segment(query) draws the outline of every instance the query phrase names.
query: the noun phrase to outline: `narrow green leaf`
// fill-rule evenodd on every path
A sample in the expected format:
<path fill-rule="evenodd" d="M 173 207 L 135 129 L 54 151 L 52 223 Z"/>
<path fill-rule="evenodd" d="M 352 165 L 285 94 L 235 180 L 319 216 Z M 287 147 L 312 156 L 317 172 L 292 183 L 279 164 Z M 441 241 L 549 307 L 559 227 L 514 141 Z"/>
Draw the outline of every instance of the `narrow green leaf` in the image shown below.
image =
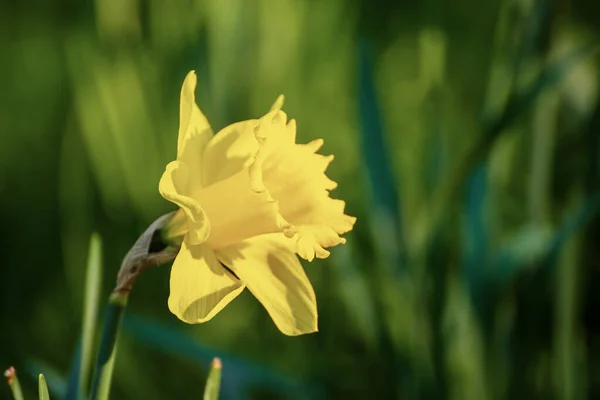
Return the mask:
<path fill-rule="evenodd" d="M 109 359 L 103 368 L 99 386 L 97 399 L 102 400 L 108 400 L 109 398 L 110 389 L 112 384 L 112 376 L 114 368 L 115 357 L 116 353 L 116 343 Z"/>
<path fill-rule="evenodd" d="M 21 387 L 19 383 L 15 368 L 11 367 L 5 371 L 4 375 L 11 390 L 14 400 L 23 400 L 23 395 Z"/>
<path fill-rule="evenodd" d="M 83 397 L 83 388 L 81 388 L 79 382 L 79 378 L 81 367 L 81 361 L 82 339 L 80 332 L 80 337 L 74 352 L 72 356 L 71 364 L 69 369 L 69 373 L 67 379 L 66 390 L 64 393 L 64 397 L 62 397 L 62 400 L 81 400 Z M 41 370 L 35 370 L 36 374 Z"/>
<path fill-rule="evenodd" d="M 45 378 L 43 374 L 39 374 L 39 400 L 50 400 L 49 392 L 48 389 Z"/>
<path fill-rule="evenodd" d="M 203 400 L 218 400 L 219 396 L 221 380 L 222 362 L 217 356 L 212 360 L 211 366 L 207 380 L 204 393 Z"/>
<path fill-rule="evenodd" d="M 92 362 L 94 335 L 96 328 L 98 314 L 102 269 L 102 242 L 99 234 L 95 233 L 91 235 L 88 258 L 84 299 L 84 307 L 82 327 L 81 359 L 79 377 L 79 390 L 83 391 L 87 390 Z"/>
<path fill-rule="evenodd" d="M 127 302 L 128 298 L 127 294 L 112 293 L 110 297 L 107 312 L 107 316 L 105 322 L 94 374 L 89 397 L 90 400 L 104 400 L 108 399 L 112 378 L 115 356 L 117 348 L 116 344 L 121 324 L 122 318 Z"/>
<path fill-rule="evenodd" d="M 337 273 L 336 277 L 340 290 L 340 296 L 345 301 L 347 312 L 358 332 L 369 346 L 375 346 L 380 334 L 380 325 L 378 324 L 376 306 L 374 299 L 367 282 L 360 270 L 360 264 L 356 259 L 352 244 L 349 243 L 344 246 L 340 246 L 336 251 L 331 253 L 330 259 Z"/>
<path fill-rule="evenodd" d="M 29 377 L 35 378 L 41 372 L 44 376 L 48 388 L 53 397 L 57 399 L 64 399 L 67 391 L 67 380 L 57 368 L 48 363 L 36 358 L 28 358 L 25 362 L 25 369 Z"/>

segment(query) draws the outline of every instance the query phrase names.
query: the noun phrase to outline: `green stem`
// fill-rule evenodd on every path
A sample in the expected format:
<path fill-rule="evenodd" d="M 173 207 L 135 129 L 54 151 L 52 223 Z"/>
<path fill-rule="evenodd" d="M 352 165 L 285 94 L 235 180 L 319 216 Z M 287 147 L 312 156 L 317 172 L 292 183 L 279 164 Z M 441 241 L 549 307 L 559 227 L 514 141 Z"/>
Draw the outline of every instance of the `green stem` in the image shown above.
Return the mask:
<path fill-rule="evenodd" d="M 45 378 L 43 374 L 39 374 L 38 379 L 38 390 L 39 400 L 50 400 L 49 392 Z"/>
<path fill-rule="evenodd" d="M 203 400 L 218 400 L 219 396 L 221 380 L 221 376 L 222 364 L 220 358 L 214 358 L 212 362 L 211 366 L 207 380 L 204 393 Z"/>
<path fill-rule="evenodd" d="M 83 393 L 88 388 L 91 370 L 94 354 L 94 347 L 93 345 L 98 315 L 98 307 L 100 295 L 100 289 L 102 277 L 102 242 L 100 237 L 96 232 L 91 236 L 90 243 L 85 285 L 85 289 L 84 308 L 82 326 L 82 339 L 79 378 L 78 393 Z"/>
<path fill-rule="evenodd" d="M 108 395 L 112 378 L 117 338 L 121 324 L 122 318 L 128 299 L 128 293 L 113 293 L 110 297 L 107 311 L 107 315 L 104 327 L 90 393 L 89 400 L 101 400 L 108 399 Z"/>
<path fill-rule="evenodd" d="M 579 238 L 575 236 L 566 242 L 557 261 L 555 299 L 555 322 L 554 349 L 556 381 L 556 398 L 562 400 L 569 400 L 586 397 L 582 396 L 584 384 L 581 366 L 578 361 L 582 358 L 578 348 L 580 338 L 577 335 L 577 318 L 578 306 L 577 301 L 578 273 L 578 265 L 581 244 Z"/>
<path fill-rule="evenodd" d="M 171 212 L 160 217 L 152 223 L 138 239 L 124 258 L 117 276 L 116 286 L 109 298 L 106 320 L 103 331 L 90 393 L 89 400 L 103 400 L 108 399 L 116 351 L 116 343 L 124 311 L 127 304 L 129 294 L 138 275 L 147 268 L 151 266 L 157 266 L 174 260 L 179 250 L 177 247 L 171 247 L 162 242 L 156 243 L 156 239 L 161 237 L 161 230 L 171 219 L 175 213 Z"/>
<path fill-rule="evenodd" d="M 14 400 L 23 400 L 23 395 L 22 391 L 15 369 L 11 367 L 3 373 L 7 379 L 8 384 L 11 390 Z"/>

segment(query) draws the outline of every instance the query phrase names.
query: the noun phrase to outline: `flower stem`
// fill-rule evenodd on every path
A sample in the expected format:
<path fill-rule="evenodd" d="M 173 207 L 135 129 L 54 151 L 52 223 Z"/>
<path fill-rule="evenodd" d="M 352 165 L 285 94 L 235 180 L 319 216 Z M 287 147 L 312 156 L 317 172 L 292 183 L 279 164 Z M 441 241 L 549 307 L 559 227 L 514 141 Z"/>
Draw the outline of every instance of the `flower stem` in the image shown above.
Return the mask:
<path fill-rule="evenodd" d="M 128 293 L 112 293 L 109 299 L 107 314 L 101 341 L 90 394 L 90 400 L 95 400 L 108 399 L 109 392 L 112 379 L 112 375 L 116 350 L 117 337 L 128 298 Z"/>
<path fill-rule="evenodd" d="M 21 387 L 19 383 L 15 368 L 11 367 L 3 373 L 7 380 L 7 382 L 12 392 L 14 400 L 23 400 L 23 395 Z"/>
<path fill-rule="evenodd" d="M 103 400 L 108 399 L 116 351 L 116 344 L 123 314 L 133 285 L 140 273 L 150 266 L 157 266 L 172 261 L 180 249 L 163 243 L 158 245 L 156 240 L 160 241 L 162 230 L 171 219 L 175 213 L 173 212 L 164 215 L 155 220 L 138 239 L 124 258 L 117 276 L 115 288 L 109 298 L 107 313 L 98 354 L 90 393 L 89 400 Z"/>

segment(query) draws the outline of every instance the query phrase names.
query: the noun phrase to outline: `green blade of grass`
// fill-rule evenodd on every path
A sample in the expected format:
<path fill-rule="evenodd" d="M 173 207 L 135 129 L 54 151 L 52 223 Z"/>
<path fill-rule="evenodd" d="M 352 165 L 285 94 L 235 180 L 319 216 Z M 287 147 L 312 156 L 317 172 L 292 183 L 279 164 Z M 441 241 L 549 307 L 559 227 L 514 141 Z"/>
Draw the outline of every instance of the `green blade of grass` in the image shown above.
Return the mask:
<path fill-rule="evenodd" d="M 38 383 L 39 400 L 50 400 L 49 392 L 48 389 L 45 378 L 43 374 L 39 374 Z"/>
<path fill-rule="evenodd" d="M 211 366 L 205 387 L 204 393 L 203 400 L 218 400 L 220 391 L 221 379 L 222 363 L 219 358 L 215 357 L 212 362 Z"/>
<path fill-rule="evenodd" d="M 115 356 L 117 347 L 116 343 L 123 315 L 128 299 L 126 294 L 112 293 L 109 299 L 107 314 L 97 360 L 89 398 L 91 400 L 104 400 L 108 399 L 112 378 Z"/>
<path fill-rule="evenodd" d="M 94 334 L 96 327 L 98 312 L 102 271 L 102 241 L 99 234 L 95 233 L 91 235 L 88 259 L 85 290 L 84 309 L 82 325 L 82 331 L 81 358 L 79 376 L 79 389 L 85 391 L 88 385 L 92 361 Z"/>
<path fill-rule="evenodd" d="M 23 400 L 23 395 L 21 387 L 14 367 L 10 367 L 3 373 L 11 390 L 14 400 Z"/>
<path fill-rule="evenodd" d="M 33 378 L 37 376 L 41 372 L 44 376 L 44 378 L 50 393 L 57 399 L 64 399 L 66 394 L 67 382 L 66 378 L 53 366 L 37 358 L 30 358 L 26 360 L 25 369 L 28 375 Z"/>
<path fill-rule="evenodd" d="M 90 238 L 86 272 L 86 278 L 84 290 L 84 302 L 82 318 L 82 327 L 80 340 L 75 352 L 70 369 L 67 386 L 67 390 L 63 400 L 79 400 L 84 398 L 89 386 L 89 379 L 92 362 L 94 342 L 94 334 L 96 330 L 97 323 L 102 269 L 102 240 L 98 233 L 93 233 Z"/>

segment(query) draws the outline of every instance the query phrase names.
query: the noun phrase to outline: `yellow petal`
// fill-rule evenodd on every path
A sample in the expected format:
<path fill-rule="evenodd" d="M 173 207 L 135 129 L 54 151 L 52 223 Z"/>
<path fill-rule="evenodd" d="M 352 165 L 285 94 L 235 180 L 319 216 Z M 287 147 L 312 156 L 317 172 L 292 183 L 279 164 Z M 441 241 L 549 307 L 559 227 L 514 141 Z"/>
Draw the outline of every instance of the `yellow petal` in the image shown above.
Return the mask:
<path fill-rule="evenodd" d="M 217 133 L 209 142 L 205 148 L 202 161 L 203 185 L 209 186 L 215 183 L 233 176 L 251 163 L 258 148 L 258 143 L 255 137 L 254 129 L 257 124 L 257 120 L 247 120 L 230 125 Z"/>
<path fill-rule="evenodd" d="M 355 218 L 344 214 L 345 202 L 330 198 L 329 192 L 338 185 L 326 176 L 325 171 L 334 156 L 325 156 L 315 153 L 323 144 L 322 138 L 305 145 L 299 145 L 289 141 L 290 130 L 279 127 L 274 130 L 271 124 L 260 151 L 266 154 L 262 163 L 262 181 L 274 199 L 278 201 L 279 211 L 283 218 L 291 224 L 296 234 L 297 253 L 311 262 L 315 257 L 326 258 L 330 253 L 324 249 L 346 241 L 338 236 L 351 230 L 355 222 Z"/>
<path fill-rule="evenodd" d="M 205 212 L 197 201 L 190 196 L 190 171 L 185 163 L 178 161 L 173 161 L 167 165 L 166 169 L 161 178 L 159 185 L 159 191 L 164 198 L 178 205 L 185 213 L 187 217 L 187 225 L 188 231 L 186 237 L 189 244 L 196 245 L 205 242 L 209 236 L 210 232 L 210 222 Z"/>
<path fill-rule="evenodd" d="M 287 115 L 279 109 L 283 106 L 284 96 L 280 95 L 272 106 L 271 111 L 258 120 L 254 119 L 239 122 L 228 126 L 216 134 L 207 145 L 204 151 L 202 164 L 203 172 L 203 185 L 207 186 L 232 176 L 253 162 L 259 149 L 259 142 L 257 138 L 257 130 L 262 135 L 268 135 L 284 139 L 294 144 L 296 132 L 296 122 L 292 119 L 286 126 Z M 280 131 L 286 132 L 283 136 L 279 135 Z"/>
<path fill-rule="evenodd" d="M 291 246 L 291 239 L 285 237 L 282 233 L 257 236 L 240 243 L 217 251 L 217 257 L 237 275 L 266 309 L 280 331 L 287 335 L 299 335 L 318 331 L 317 321 L 318 317 L 316 300 L 313 288 Z"/>
<path fill-rule="evenodd" d="M 220 264 L 212 250 L 203 245 L 190 246 L 184 241 L 172 267 L 170 282 L 170 295 L 167 303 L 170 311 L 183 321 L 189 323 L 200 323 L 210 320 L 244 289 L 244 285 Z"/>
<path fill-rule="evenodd" d="M 256 187 L 250 168 L 245 168 L 234 175 L 205 188 L 194 194 L 194 198 L 200 199 L 202 207 L 210 218 L 211 232 L 206 243 L 212 248 L 216 249 L 227 246 L 258 235 L 284 231 L 290 227 L 289 223 L 280 216 L 278 203 L 270 196 L 269 192 L 264 190 L 260 187 Z"/>
<path fill-rule="evenodd" d="M 206 118 L 195 102 L 195 91 L 197 80 L 196 75 L 194 71 L 190 71 L 185 78 L 181 91 L 180 100 L 180 122 L 179 129 L 177 158 L 183 161 L 189 166 L 194 177 L 198 176 L 198 180 L 200 181 L 201 162 L 202 154 L 206 145 L 213 136 L 212 130 Z"/>

